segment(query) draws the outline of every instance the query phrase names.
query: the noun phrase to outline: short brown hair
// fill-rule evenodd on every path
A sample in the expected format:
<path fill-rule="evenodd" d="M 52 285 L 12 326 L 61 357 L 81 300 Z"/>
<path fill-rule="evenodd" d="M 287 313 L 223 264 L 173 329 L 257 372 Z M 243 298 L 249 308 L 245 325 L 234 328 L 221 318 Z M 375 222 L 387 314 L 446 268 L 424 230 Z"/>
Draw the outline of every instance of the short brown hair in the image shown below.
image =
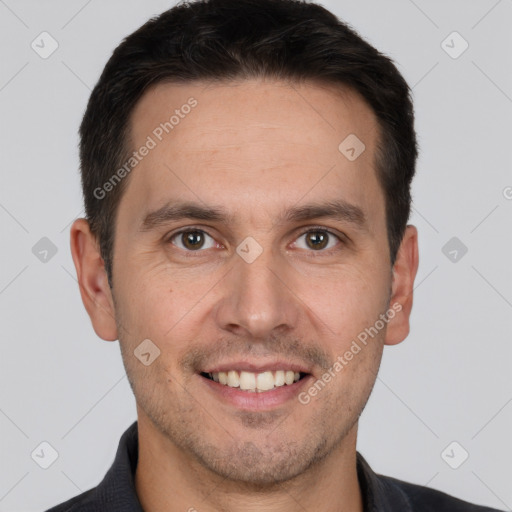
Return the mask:
<path fill-rule="evenodd" d="M 109 281 L 112 287 L 112 262 L 116 213 L 128 176 L 101 199 L 96 192 L 130 156 L 129 137 L 129 120 L 133 108 L 148 87 L 160 82 L 225 81 L 262 77 L 299 82 L 306 80 L 348 86 L 360 94 L 376 114 L 380 134 L 375 164 L 378 178 L 384 192 L 386 203 L 386 221 L 391 262 L 394 263 L 409 217 L 411 200 L 410 185 L 415 172 L 417 152 L 413 107 L 409 87 L 391 60 L 365 41 L 347 24 L 319 5 L 299 0 L 199 0 L 180 4 L 150 20 L 128 37 L 115 49 L 91 95 L 80 128 L 80 151 L 81 171 L 86 217 L 99 243 Z"/>

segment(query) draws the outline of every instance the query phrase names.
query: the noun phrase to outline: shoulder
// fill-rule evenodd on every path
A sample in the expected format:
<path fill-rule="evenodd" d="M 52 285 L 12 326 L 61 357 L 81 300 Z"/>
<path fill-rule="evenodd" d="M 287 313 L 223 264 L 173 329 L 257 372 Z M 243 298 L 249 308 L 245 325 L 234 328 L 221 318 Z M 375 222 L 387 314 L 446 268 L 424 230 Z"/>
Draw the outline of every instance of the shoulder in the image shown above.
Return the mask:
<path fill-rule="evenodd" d="M 101 510 L 97 507 L 97 503 L 95 503 L 94 496 L 96 488 L 93 488 L 68 500 L 53 507 L 47 510 L 46 512 L 95 512 Z"/>
<path fill-rule="evenodd" d="M 491 508 L 470 503 L 447 494 L 441 491 L 396 479 L 389 476 L 377 475 L 383 486 L 393 490 L 402 494 L 403 498 L 410 504 L 410 509 L 415 512 L 501 512 L 497 509 Z"/>
<path fill-rule="evenodd" d="M 46 512 L 143 512 L 135 490 L 134 478 L 138 457 L 138 439 L 137 422 L 134 422 L 124 433 L 120 439 L 116 455 L 112 464 L 102 480 L 94 487 L 74 497 L 47 510 Z"/>

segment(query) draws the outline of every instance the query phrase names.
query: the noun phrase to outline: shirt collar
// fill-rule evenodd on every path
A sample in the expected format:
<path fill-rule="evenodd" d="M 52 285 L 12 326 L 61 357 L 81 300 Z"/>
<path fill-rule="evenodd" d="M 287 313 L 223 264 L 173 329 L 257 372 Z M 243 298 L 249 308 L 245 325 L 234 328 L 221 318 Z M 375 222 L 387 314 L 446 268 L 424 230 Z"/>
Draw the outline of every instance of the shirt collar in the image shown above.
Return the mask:
<path fill-rule="evenodd" d="M 135 421 L 123 434 L 120 440 L 116 455 L 112 465 L 106 474 L 102 482 L 96 487 L 96 498 L 101 505 L 108 505 L 108 510 L 112 512 L 144 512 L 135 490 L 135 471 L 137 466 L 138 456 L 138 440 L 137 421 Z"/>
<path fill-rule="evenodd" d="M 394 478 L 384 477 L 375 473 L 361 454 L 357 451 L 357 473 L 363 499 L 364 512 L 392 512 L 399 510 L 402 512 L 413 512 L 412 506 L 408 498 L 402 490 L 399 485 L 395 485 Z"/>
<path fill-rule="evenodd" d="M 116 512 L 144 512 L 136 493 L 134 481 L 138 458 L 138 439 L 137 420 L 122 435 L 114 461 L 103 480 L 96 488 L 96 497 L 102 504 L 109 505 L 109 511 Z M 374 473 L 362 455 L 357 451 L 357 473 L 363 499 L 364 512 L 393 512 L 397 510 L 404 512 L 412 512 L 412 507 L 407 497 L 398 486 L 393 484 L 393 479 L 383 477 Z"/>

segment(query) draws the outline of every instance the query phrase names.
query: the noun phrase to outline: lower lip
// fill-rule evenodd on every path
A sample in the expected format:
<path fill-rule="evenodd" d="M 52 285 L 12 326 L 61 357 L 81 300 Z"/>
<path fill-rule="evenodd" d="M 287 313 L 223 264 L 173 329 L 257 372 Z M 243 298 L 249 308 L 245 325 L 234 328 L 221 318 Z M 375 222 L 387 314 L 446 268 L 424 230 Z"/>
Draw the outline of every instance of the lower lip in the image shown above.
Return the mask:
<path fill-rule="evenodd" d="M 268 410 L 282 405 L 289 401 L 294 399 L 298 401 L 298 396 L 302 389 L 308 385 L 312 375 L 308 375 L 291 385 L 284 385 L 268 391 L 260 392 L 253 392 L 240 390 L 240 388 L 233 388 L 216 382 L 200 375 L 198 376 L 221 400 L 242 410 L 255 411 Z"/>

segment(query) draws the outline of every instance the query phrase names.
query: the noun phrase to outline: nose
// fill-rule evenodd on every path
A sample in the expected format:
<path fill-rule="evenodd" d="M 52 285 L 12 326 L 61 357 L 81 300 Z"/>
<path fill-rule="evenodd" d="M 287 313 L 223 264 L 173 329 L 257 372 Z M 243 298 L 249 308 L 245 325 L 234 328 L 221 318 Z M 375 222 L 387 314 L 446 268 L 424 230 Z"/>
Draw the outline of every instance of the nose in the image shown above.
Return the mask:
<path fill-rule="evenodd" d="M 291 271 L 279 257 L 274 257 L 271 250 L 264 250 L 260 256 L 250 263 L 238 255 L 234 255 L 234 266 L 227 274 L 222 283 L 222 293 L 216 309 L 216 320 L 220 328 L 235 334 L 256 338 L 264 339 L 273 333 L 289 331 L 296 327 L 299 317 L 300 301 L 294 294 L 290 283 Z"/>

